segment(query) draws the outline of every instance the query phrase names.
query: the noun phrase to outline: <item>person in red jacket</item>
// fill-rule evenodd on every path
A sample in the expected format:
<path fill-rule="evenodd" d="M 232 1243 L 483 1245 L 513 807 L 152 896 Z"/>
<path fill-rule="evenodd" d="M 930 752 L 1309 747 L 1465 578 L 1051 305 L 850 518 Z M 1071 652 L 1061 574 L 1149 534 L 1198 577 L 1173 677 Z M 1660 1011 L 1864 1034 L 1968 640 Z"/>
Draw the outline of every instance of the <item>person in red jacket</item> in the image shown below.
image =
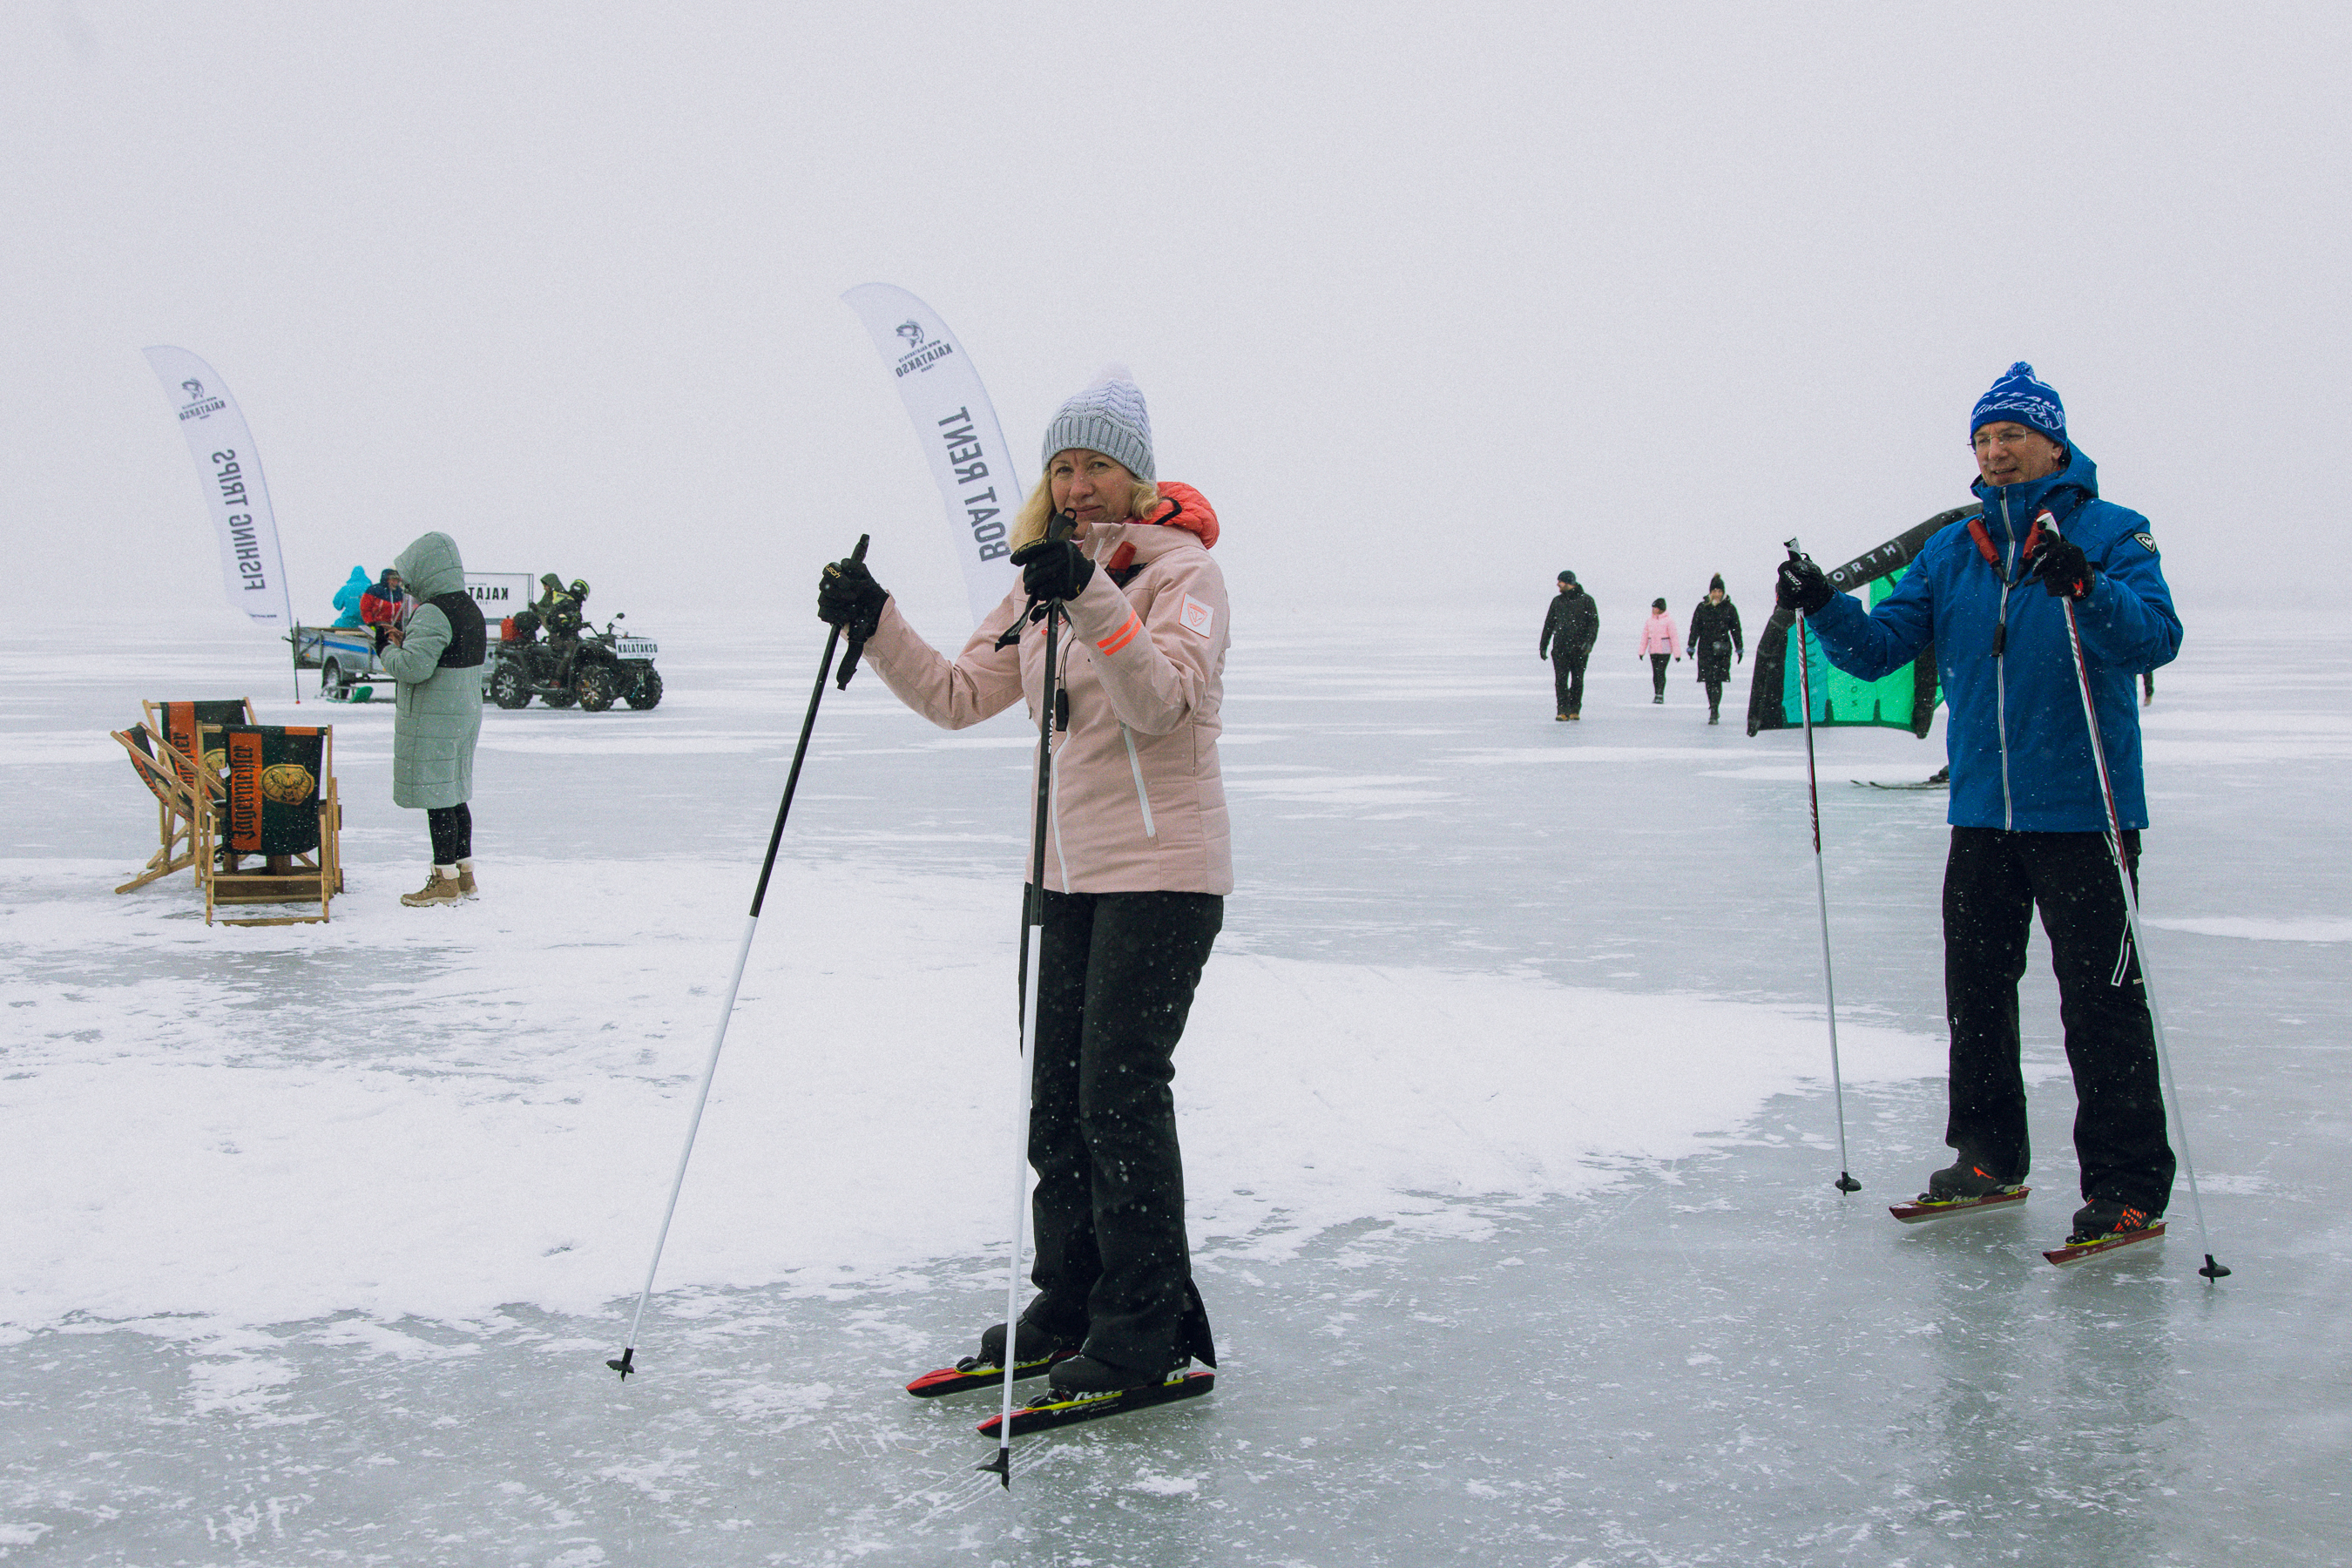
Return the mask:
<path fill-rule="evenodd" d="M 374 651 L 379 657 L 383 653 L 389 633 L 405 622 L 410 605 L 400 574 L 390 568 L 385 568 L 379 582 L 362 595 L 360 612 L 362 624 L 374 628 Z"/>
<path fill-rule="evenodd" d="M 1024 577 L 950 659 L 923 640 L 860 561 L 835 562 L 820 578 L 819 616 L 865 640 L 865 658 L 896 696 L 936 724 L 960 729 L 1025 701 L 1034 720 L 1045 661 L 1043 626 L 1023 621 L 1032 596 L 1063 601 L 1070 622 L 1060 648 L 1067 721 L 1055 731 L 1054 815 L 1045 849 L 1031 1121 L 1036 1296 L 1020 1314 L 1020 1361 L 1059 1355 L 1049 1376 L 1057 1397 L 1104 1395 L 1155 1384 L 1192 1359 L 1215 1364 L 1209 1323 L 1191 1272 L 1173 1095 L 1173 1057 L 1234 879 L 1217 748 L 1228 626 L 1224 581 L 1209 551 L 1220 536 L 1216 514 L 1191 487 L 1156 479 L 1147 408 L 1133 381 L 1115 367 L 1063 405 L 1044 438 L 1044 479 L 1022 509 L 1012 536 Z M 966 1370 L 1003 1366 L 1004 1327 L 990 1328 Z M 1049 518 L 1064 511 L 1076 519 L 1075 540 L 1047 540 Z"/>

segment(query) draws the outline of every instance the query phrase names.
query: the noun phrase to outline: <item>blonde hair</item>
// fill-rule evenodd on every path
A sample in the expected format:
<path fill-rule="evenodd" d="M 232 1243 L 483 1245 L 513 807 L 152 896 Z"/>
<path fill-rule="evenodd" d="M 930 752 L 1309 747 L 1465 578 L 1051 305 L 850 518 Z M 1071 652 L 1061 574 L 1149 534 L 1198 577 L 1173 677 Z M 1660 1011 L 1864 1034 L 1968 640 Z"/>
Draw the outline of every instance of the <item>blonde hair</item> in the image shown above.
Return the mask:
<path fill-rule="evenodd" d="M 1011 535 L 1011 546 L 1016 551 L 1044 537 L 1053 510 L 1051 475 L 1051 461 L 1046 471 L 1031 491 L 1016 515 Z M 1161 498 L 1156 482 L 1135 480 L 1128 501 L 1128 518 L 1146 517 Z"/>

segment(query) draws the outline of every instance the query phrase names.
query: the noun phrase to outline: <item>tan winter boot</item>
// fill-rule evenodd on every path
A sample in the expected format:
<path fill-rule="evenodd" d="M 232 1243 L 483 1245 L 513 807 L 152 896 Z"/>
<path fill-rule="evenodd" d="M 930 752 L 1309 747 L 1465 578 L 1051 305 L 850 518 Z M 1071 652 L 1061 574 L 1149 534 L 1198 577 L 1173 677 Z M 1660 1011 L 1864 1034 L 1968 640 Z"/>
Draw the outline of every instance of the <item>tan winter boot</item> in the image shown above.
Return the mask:
<path fill-rule="evenodd" d="M 460 899 L 459 883 L 454 868 L 436 866 L 431 871 L 424 887 L 417 892 L 402 895 L 401 901 L 404 906 L 417 908 L 456 903 Z"/>
<path fill-rule="evenodd" d="M 458 896 L 462 899 L 470 900 L 478 897 L 478 889 L 474 876 L 473 862 L 470 858 L 457 862 L 457 885 Z"/>

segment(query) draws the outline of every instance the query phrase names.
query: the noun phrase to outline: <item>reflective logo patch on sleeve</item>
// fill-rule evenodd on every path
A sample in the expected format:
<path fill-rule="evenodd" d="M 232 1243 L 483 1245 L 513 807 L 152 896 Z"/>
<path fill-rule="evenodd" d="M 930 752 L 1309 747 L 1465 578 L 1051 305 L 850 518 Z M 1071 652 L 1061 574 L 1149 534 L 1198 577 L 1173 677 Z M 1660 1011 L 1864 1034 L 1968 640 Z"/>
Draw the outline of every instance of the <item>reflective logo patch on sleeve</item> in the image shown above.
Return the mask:
<path fill-rule="evenodd" d="M 1213 634 L 1215 612 L 1213 607 L 1186 594 L 1181 602 L 1179 616 L 1180 624 L 1186 629 L 1204 638 L 1210 637 Z"/>
<path fill-rule="evenodd" d="M 2151 533 L 2145 531 L 2134 533 L 2133 538 L 2151 553 L 2157 552 L 2157 544 Z"/>

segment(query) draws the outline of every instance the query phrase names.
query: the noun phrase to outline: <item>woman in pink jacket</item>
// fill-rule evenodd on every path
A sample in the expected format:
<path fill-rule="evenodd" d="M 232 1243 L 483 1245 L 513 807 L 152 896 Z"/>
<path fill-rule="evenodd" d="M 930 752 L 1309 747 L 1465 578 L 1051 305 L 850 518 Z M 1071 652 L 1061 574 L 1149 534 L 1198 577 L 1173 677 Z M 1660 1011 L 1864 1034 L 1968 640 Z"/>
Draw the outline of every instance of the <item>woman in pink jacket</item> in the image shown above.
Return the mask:
<path fill-rule="evenodd" d="M 1193 1357 L 1215 1364 L 1209 1326 L 1191 1275 L 1172 1091 L 1173 1055 L 1234 879 L 1217 749 L 1228 622 L 1224 583 L 1210 551 L 1220 534 L 1216 515 L 1195 489 L 1156 479 L 1146 403 L 1126 372 L 1114 368 L 1063 405 L 1044 437 L 1045 477 L 1022 509 L 1012 537 L 1024 577 L 950 660 L 928 645 L 859 562 L 828 566 L 820 586 L 820 617 L 866 638 L 865 657 L 891 690 L 918 713 L 948 729 L 971 725 L 1023 701 L 1034 722 L 1045 653 L 1042 624 L 1029 623 L 1014 647 L 997 647 L 1034 595 L 1064 599 L 1071 624 L 1061 643 L 1068 718 L 1054 733 L 1054 809 L 1047 838 L 1030 1143 L 1037 1295 L 1023 1311 L 1019 1344 L 1024 1363 L 1052 1352 L 1056 1393 L 1101 1393 L 1153 1384 Z M 971 1370 L 1002 1365 L 1003 1330 L 986 1332 Z M 1074 542 L 1047 542 L 1048 520 L 1064 510 L 1076 519 Z"/>
<path fill-rule="evenodd" d="M 1664 704 L 1666 684 L 1666 671 L 1670 663 L 1680 658 L 1678 633 L 1663 597 L 1654 600 L 1652 612 L 1643 628 L 1640 657 L 1647 657 L 1654 667 L 1654 703 Z"/>

